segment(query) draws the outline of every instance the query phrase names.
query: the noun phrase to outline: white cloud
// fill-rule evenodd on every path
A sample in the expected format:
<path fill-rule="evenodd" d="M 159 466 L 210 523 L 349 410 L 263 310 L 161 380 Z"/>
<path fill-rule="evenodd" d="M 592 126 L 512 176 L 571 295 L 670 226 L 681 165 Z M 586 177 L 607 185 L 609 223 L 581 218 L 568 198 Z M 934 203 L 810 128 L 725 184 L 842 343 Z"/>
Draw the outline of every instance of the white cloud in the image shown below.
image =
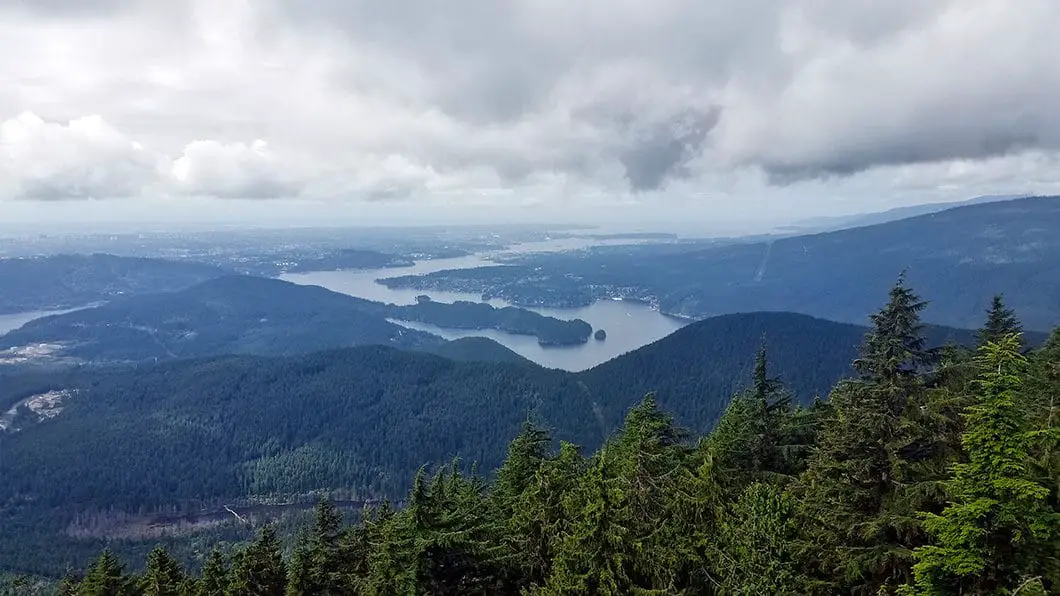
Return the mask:
<path fill-rule="evenodd" d="M 181 156 L 173 162 L 171 173 L 177 189 L 186 194 L 227 198 L 288 198 L 296 196 L 301 192 L 302 182 L 294 177 L 288 170 L 289 165 L 280 160 L 269 150 L 265 141 L 259 139 L 248 145 L 243 143 L 224 144 L 216 141 L 194 141 L 186 146 Z"/>
<path fill-rule="evenodd" d="M 0 198 L 143 195 L 328 199 L 385 199 L 462 204 L 594 205 L 650 203 L 684 213 L 695 208 L 749 215 L 830 208 L 841 203 L 854 210 L 991 192 L 1051 191 L 1060 175 L 1060 73 L 1053 64 L 1060 42 L 1052 30 L 1060 18 L 1060 4 L 1052 0 L 748 0 L 735 4 L 718 0 L 586 0 L 578 3 L 555 0 L 314 0 L 190 0 L 180 3 L 139 0 L 86 0 L 0 7 L 0 78 L 0 119 L 39 130 L 35 141 L 4 142 Z M 40 114 L 47 123 L 19 124 L 21 112 Z"/>
<path fill-rule="evenodd" d="M 0 173 L 6 197 L 46 200 L 56 200 L 68 198 L 104 198 L 127 197 L 141 194 L 157 181 L 160 162 L 139 144 L 116 130 L 98 116 L 81 117 L 64 124 L 44 121 L 33 113 L 27 112 L 0 123 Z"/>

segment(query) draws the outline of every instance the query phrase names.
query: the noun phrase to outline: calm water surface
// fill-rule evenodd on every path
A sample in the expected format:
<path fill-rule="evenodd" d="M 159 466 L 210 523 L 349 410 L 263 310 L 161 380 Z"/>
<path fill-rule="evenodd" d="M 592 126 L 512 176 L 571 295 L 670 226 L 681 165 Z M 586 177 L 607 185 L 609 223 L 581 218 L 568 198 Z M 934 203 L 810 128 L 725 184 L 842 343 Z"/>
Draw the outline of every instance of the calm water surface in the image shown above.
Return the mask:
<path fill-rule="evenodd" d="M 447 339 L 454 339 L 474 336 L 491 338 L 525 357 L 546 367 L 577 371 L 586 369 L 662 338 L 685 325 L 687 321 L 664 315 L 644 304 L 625 301 L 605 300 L 580 308 L 529 308 L 539 313 L 562 319 L 582 318 L 596 329 L 605 329 L 608 338 L 603 341 L 590 340 L 584 345 L 559 347 L 541 347 L 535 337 L 514 335 L 492 330 L 469 331 L 446 329 L 424 323 L 398 322 L 404 326 L 437 334 Z M 458 300 L 482 301 L 477 294 L 387 288 L 375 280 L 389 277 L 423 274 L 442 270 L 471 268 L 495 264 L 484 253 L 459 258 L 419 261 L 412 267 L 389 268 L 360 271 L 324 271 L 282 275 L 282 280 L 305 285 L 318 285 L 337 292 L 372 300 L 397 304 L 413 304 L 417 295 L 426 294 L 436 301 L 451 302 Z M 520 253 L 546 251 L 567 250 L 603 244 L 599 241 L 569 240 L 528 243 L 520 245 L 510 252 Z M 488 302 L 495 306 L 507 306 L 506 301 L 495 299 Z"/>
<path fill-rule="evenodd" d="M 0 314 L 0 335 L 1 335 L 19 328 L 31 321 L 43 317 L 71 312 L 81 309 L 68 309 L 64 310 L 40 311 L 33 311 L 10 314 Z"/>

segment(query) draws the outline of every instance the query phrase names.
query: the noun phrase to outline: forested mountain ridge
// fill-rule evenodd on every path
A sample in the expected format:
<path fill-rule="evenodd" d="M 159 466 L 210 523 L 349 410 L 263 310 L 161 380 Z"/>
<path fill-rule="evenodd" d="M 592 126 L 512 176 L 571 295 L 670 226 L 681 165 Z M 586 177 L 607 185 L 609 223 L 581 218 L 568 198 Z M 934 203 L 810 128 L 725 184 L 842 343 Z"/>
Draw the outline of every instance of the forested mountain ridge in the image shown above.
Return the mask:
<path fill-rule="evenodd" d="M 225 274 L 224 270 L 213 266 L 156 259 L 94 254 L 90 255 L 61 255 L 27 258 L 0 258 L 0 314 L 17 312 L 74 308 L 131 295 L 179 290 Z"/>
<path fill-rule="evenodd" d="M 566 306 L 587 304 L 597 299 L 619 296 L 652 302 L 664 312 L 696 318 L 739 312 L 766 311 L 797 312 L 858 325 L 874 310 L 878 298 L 901 271 L 906 270 L 910 282 L 932 300 L 923 317 L 930 323 L 974 329 L 995 292 L 1006 295 L 1028 329 L 1048 332 L 1060 317 L 1060 234 L 1060 197 L 1034 197 L 966 206 L 880 224 L 818 234 L 782 238 L 772 241 L 736 242 L 703 249 L 661 252 L 650 247 L 607 247 L 576 252 L 515 256 L 507 260 L 508 265 L 399 277 L 384 282 L 391 286 L 475 292 L 525 305 Z"/>
<path fill-rule="evenodd" d="M 828 401 L 797 408 L 784 384 L 773 376 L 767 352 L 760 350 L 745 388 L 733 396 L 722 419 L 708 436 L 690 437 L 649 395 L 629 409 L 620 428 L 591 456 L 565 441 L 556 449 L 547 430 L 528 422 L 510 443 L 504 462 L 491 482 L 457 463 L 417 471 L 399 509 L 387 503 L 367 507 L 352 526 L 326 498 L 318 504 L 315 523 L 285 555 L 276 527 L 264 524 L 256 541 L 235 549 L 218 549 L 198 559 L 201 571 L 191 573 L 162 546 L 149 553 L 142 572 L 130 572 L 112 552 L 104 551 L 82 577 L 70 574 L 60 589 L 77 594 L 201 593 L 340 594 L 770 594 L 930 596 L 1016 594 L 1042 596 L 1060 588 L 1060 421 L 1055 396 L 1060 389 L 1060 328 L 1039 348 L 1026 352 L 1018 318 L 997 298 L 977 336 L 977 349 L 930 350 L 919 316 L 926 304 L 900 280 L 860 344 L 851 376 L 834 385 Z"/>
<path fill-rule="evenodd" d="M 680 424 L 697 432 L 708 432 L 724 411 L 728 397 L 744 386 L 752 371 L 754 361 L 748 356 L 763 348 L 770 351 L 773 369 L 801 403 L 808 403 L 816 396 L 824 397 L 837 380 L 848 372 L 867 330 L 864 326 L 833 322 L 795 313 L 773 312 L 755 312 L 719 316 L 689 325 L 662 339 L 580 373 L 579 378 L 597 395 L 621 400 L 606 412 L 609 427 L 618 428 L 627 408 L 632 407 L 641 396 L 651 392 L 663 408 L 670 412 Z M 928 325 L 924 330 L 929 346 L 942 346 L 948 344 L 973 345 L 975 340 L 973 331 Z M 1030 333 L 1026 340 L 1035 346 L 1045 339 L 1044 334 Z"/>
<path fill-rule="evenodd" d="M 413 348 L 441 345 L 443 340 L 433 335 L 404 328 L 358 309 L 359 300 L 313 286 L 299 286 L 271 279 L 239 276 L 222 276 L 179 291 L 136 296 L 115 300 L 98 307 L 34 320 L 21 328 L 0 336 L 0 350 L 44 343 L 61 347 L 55 355 L 96 363 L 146 361 L 228 354 L 289 355 L 354 345 L 377 344 Z"/>
<path fill-rule="evenodd" d="M 441 337 L 393 324 L 387 318 L 404 318 L 460 328 L 498 328 L 512 332 L 537 335 L 542 343 L 567 344 L 587 341 L 592 327 L 580 320 L 565 321 L 517 308 L 497 309 L 487 304 L 422 302 L 411 306 L 390 305 L 356 298 L 314 286 L 293 284 L 279 280 L 245 276 L 222 276 L 176 292 L 151 294 L 118 299 L 97 307 L 38 319 L 0 337 L 0 356 L 6 350 L 25 351 L 26 347 L 44 345 L 42 358 L 92 363 L 139 362 L 227 354 L 292 355 L 355 345 L 387 345 L 409 349 L 432 349 L 446 345 Z"/>

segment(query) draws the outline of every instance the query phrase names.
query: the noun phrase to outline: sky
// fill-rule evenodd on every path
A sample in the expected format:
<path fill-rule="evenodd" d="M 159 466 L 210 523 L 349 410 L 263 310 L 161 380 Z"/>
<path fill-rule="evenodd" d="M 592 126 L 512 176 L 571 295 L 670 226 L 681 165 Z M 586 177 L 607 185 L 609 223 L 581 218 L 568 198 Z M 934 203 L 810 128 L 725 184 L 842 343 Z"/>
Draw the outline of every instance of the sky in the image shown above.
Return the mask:
<path fill-rule="evenodd" d="M 0 0 L 0 225 L 88 224 L 101 222 L 396 223 L 586 221 L 645 227 L 716 222 L 778 223 L 802 217 L 862 212 L 997 193 L 1060 194 L 1060 35 L 1060 1 L 1042 0 L 506 0 Z"/>

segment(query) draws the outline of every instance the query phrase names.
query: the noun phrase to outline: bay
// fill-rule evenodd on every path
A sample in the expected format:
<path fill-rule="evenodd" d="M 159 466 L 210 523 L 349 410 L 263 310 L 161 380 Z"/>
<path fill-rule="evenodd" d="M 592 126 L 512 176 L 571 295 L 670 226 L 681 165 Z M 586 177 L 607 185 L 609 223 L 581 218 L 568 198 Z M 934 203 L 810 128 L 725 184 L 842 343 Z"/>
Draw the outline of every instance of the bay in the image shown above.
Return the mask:
<path fill-rule="evenodd" d="M 515 335 L 493 330 L 454 330 L 416 322 L 394 321 L 404 326 L 437 334 L 447 339 L 470 337 L 488 337 L 542 366 L 572 371 L 584 370 L 665 337 L 691 321 L 665 315 L 645 304 L 631 301 L 603 300 L 587 306 L 575 308 L 528 308 L 536 312 L 566 320 L 580 318 L 592 325 L 594 330 L 603 329 L 608 337 L 601 341 L 590 338 L 587 343 L 574 346 L 539 346 L 535 337 Z M 322 286 L 333 291 L 380 302 L 398 304 L 413 304 L 417 296 L 425 294 L 435 301 L 450 302 L 461 300 L 481 302 L 481 296 L 469 293 L 392 289 L 376 282 L 377 279 L 407 275 L 418 275 L 442 270 L 461 269 L 493 265 L 488 254 L 483 253 L 463 257 L 417 261 L 415 266 L 354 271 L 323 271 L 281 275 L 280 279 L 298 284 Z M 605 243 L 580 239 L 566 239 L 522 244 L 505 251 L 519 253 L 576 249 Z M 486 302 L 498 307 L 509 305 L 505 300 L 495 299 Z"/>

